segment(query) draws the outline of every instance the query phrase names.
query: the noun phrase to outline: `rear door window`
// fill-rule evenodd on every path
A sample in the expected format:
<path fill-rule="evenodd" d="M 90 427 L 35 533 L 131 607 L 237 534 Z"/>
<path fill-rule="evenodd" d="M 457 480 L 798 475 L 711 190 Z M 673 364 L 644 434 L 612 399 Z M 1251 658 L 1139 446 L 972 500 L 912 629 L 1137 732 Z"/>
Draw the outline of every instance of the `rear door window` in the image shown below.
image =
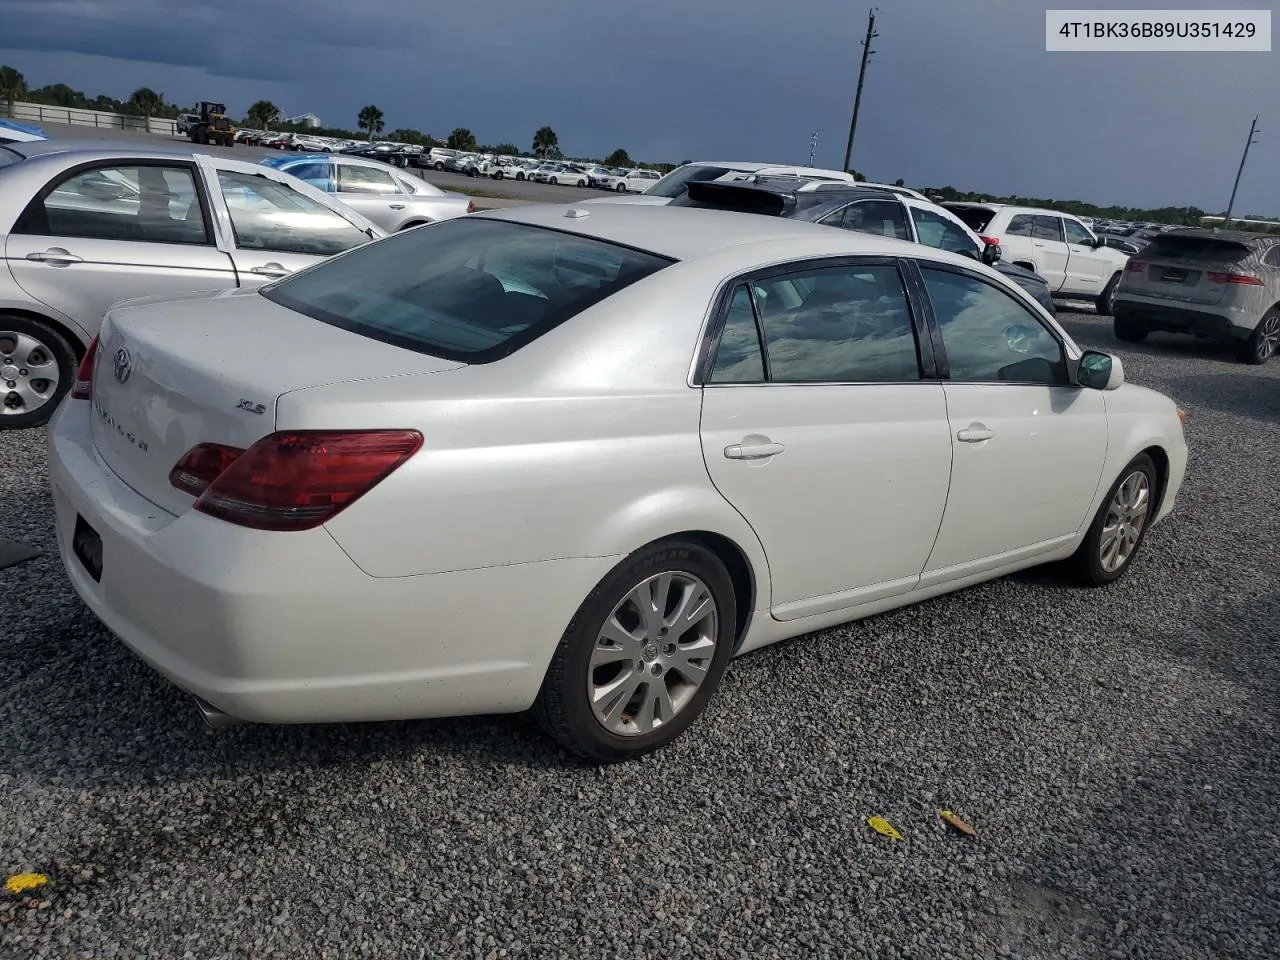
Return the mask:
<path fill-rule="evenodd" d="M 390 171 L 350 164 L 338 164 L 339 193 L 386 195 L 399 193 L 400 191 Z"/>
<path fill-rule="evenodd" d="M 906 240 L 910 239 L 901 203 L 890 200 L 866 200 L 855 202 L 846 207 L 835 224 L 852 231 Z"/>
<path fill-rule="evenodd" d="M 237 247 L 248 250 L 329 256 L 366 242 L 369 236 L 334 211 L 284 184 L 263 176 L 218 170 L 218 181 L 229 211 Z"/>
<path fill-rule="evenodd" d="M 392 236 L 264 288 L 263 295 L 284 306 L 321 321 L 404 348 L 471 364 L 501 359 L 570 318 L 671 263 L 669 258 L 589 238 L 522 224 L 480 219 L 461 218 Z"/>
<path fill-rule="evenodd" d="M 1062 242 L 1063 238 L 1061 218 L 1053 216 L 1037 215 L 1033 217 L 1033 228 L 1032 237 L 1037 240 Z"/>
<path fill-rule="evenodd" d="M 1008 235 L 1028 237 L 1033 236 L 1034 218 L 1030 215 L 1016 215 L 1012 218 L 1008 227 L 1005 232 Z"/>

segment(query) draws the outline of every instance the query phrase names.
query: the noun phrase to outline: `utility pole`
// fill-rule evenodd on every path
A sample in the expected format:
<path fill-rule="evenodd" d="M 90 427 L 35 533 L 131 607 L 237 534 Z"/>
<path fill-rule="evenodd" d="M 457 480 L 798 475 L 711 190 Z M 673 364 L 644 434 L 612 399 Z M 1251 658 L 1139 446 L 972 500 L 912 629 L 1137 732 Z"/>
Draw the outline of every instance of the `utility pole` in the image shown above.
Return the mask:
<path fill-rule="evenodd" d="M 814 131 L 811 137 L 809 160 L 808 166 L 811 168 L 814 166 L 819 135 L 819 131 Z"/>
<path fill-rule="evenodd" d="M 1228 229 L 1239 184 L 1250 147 L 1254 142 L 1254 137 L 1257 132 L 1257 114 L 1252 123 L 1237 172 L 1223 224 L 1224 229 Z"/>
<path fill-rule="evenodd" d="M 844 170 L 851 170 L 852 153 L 857 121 L 868 62 L 873 52 L 871 45 L 872 40 L 879 35 L 874 30 L 876 9 L 872 8 L 869 12 L 869 18 L 866 38 L 862 44 L 864 48 L 862 58 L 845 156 L 844 161 Z"/>

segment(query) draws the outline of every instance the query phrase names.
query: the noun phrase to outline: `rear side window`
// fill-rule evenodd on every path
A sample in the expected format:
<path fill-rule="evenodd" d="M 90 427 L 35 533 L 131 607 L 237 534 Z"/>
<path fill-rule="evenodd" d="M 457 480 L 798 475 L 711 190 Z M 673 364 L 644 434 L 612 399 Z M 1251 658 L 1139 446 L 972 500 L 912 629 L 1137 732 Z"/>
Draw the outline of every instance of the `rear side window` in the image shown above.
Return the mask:
<path fill-rule="evenodd" d="M 837 225 L 849 230 L 881 236 L 906 240 L 910 240 L 901 203 L 890 200 L 865 200 L 850 204 L 837 219 L 829 219 L 823 222 L 833 225 Z"/>
<path fill-rule="evenodd" d="M 1211 237 L 1191 236 L 1180 236 L 1164 234 L 1158 236 L 1143 250 L 1144 259 L 1159 259 L 1189 260 L 1209 264 L 1230 264 L 1245 259 L 1251 252 L 1248 246 L 1238 242 Z"/>
<path fill-rule="evenodd" d="M 1264 263 L 1269 266 L 1280 267 L 1280 246 L 1273 246 L 1268 252 L 1265 258 Z"/>
<path fill-rule="evenodd" d="M 1032 235 L 1034 239 L 1052 241 L 1063 241 L 1062 220 L 1055 216 L 1036 215 L 1034 219 Z"/>
<path fill-rule="evenodd" d="M 1009 225 L 1005 232 L 1006 234 L 1011 235 L 1029 237 L 1033 235 L 1034 218 L 1030 215 L 1015 215 L 1011 220 Z"/>
<path fill-rule="evenodd" d="M 461 217 L 395 235 L 263 288 L 262 295 L 292 310 L 361 335 L 415 351 L 471 363 L 490 362 L 510 354 L 561 323 L 671 263 L 671 259 L 589 238 L 522 224 Z"/>

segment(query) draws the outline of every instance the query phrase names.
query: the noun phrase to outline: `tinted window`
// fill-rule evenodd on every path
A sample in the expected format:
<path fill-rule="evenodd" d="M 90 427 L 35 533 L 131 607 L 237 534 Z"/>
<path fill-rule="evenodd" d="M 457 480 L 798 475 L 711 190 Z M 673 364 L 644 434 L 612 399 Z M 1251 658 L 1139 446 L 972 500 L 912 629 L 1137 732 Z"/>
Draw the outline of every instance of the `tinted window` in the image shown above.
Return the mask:
<path fill-rule="evenodd" d="M 1268 252 L 1264 261 L 1266 265 L 1280 267 L 1280 246 L 1273 246 Z"/>
<path fill-rule="evenodd" d="M 883 200 L 867 200 L 853 203 L 846 207 L 836 223 L 843 228 L 859 232 L 906 240 L 910 239 L 901 205 L 897 201 Z"/>
<path fill-rule="evenodd" d="M 152 165 L 136 166 L 99 167 L 77 173 L 59 183 L 42 201 L 34 203 L 24 215 L 15 232 L 40 235 L 148 242 L 205 244 L 209 242 L 206 224 L 197 196 L 193 175 L 188 168 Z"/>
<path fill-rule="evenodd" d="M 948 219 L 926 209 L 911 207 L 911 214 L 914 220 L 919 240 L 922 244 L 956 253 L 974 253 L 977 249 L 975 243 L 964 230 Z"/>
<path fill-rule="evenodd" d="M 1062 222 L 1065 229 L 1066 239 L 1068 243 L 1084 245 L 1091 245 L 1093 241 L 1087 230 L 1080 224 L 1070 219 L 1063 218 Z"/>
<path fill-rule="evenodd" d="M 688 182 L 714 180 L 734 170 L 728 167 L 690 164 L 677 168 L 661 178 L 647 191 L 647 195 L 672 198 L 681 196 L 685 193 Z"/>
<path fill-rule="evenodd" d="M 926 287 L 942 337 L 953 381 L 978 382 L 1015 382 L 1059 385 L 1069 383 L 1062 346 L 1035 317 L 1009 294 L 990 284 L 969 276 L 922 267 Z"/>
<path fill-rule="evenodd" d="M 1009 225 L 1005 232 L 1008 235 L 1031 237 L 1033 233 L 1033 224 L 1034 218 L 1029 215 L 1015 215 L 1011 220 Z"/>
<path fill-rule="evenodd" d="M 1038 240 L 1057 241 L 1062 241 L 1061 219 L 1053 216 L 1036 215 L 1033 219 L 1033 238 Z"/>
<path fill-rule="evenodd" d="M 399 189 L 389 171 L 349 164 L 340 164 L 338 168 L 339 182 L 339 192 L 362 194 L 398 194 Z"/>
<path fill-rule="evenodd" d="M 916 380 L 920 377 L 916 346 L 907 299 L 897 269 L 892 264 L 825 268 L 760 282 L 755 289 L 761 312 L 772 382 L 860 382 Z"/>
<path fill-rule="evenodd" d="M 219 171 L 218 179 L 227 203 L 237 246 L 243 249 L 320 255 L 326 256 L 341 252 L 369 240 L 368 235 L 330 209 L 281 183 L 256 175 Z"/>
<path fill-rule="evenodd" d="M 746 286 L 739 286 L 734 294 L 716 351 L 714 364 L 710 379 L 712 383 L 733 382 L 758 382 L 764 380 L 763 361 L 756 322 L 750 294 Z"/>
<path fill-rule="evenodd" d="M 0 145 L 0 169 L 22 161 L 24 158 L 21 154 Z"/>
<path fill-rule="evenodd" d="M 1165 234 L 1156 237 L 1145 249 L 1144 256 L 1155 259 L 1186 259 L 1208 264 L 1230 264 L 1238 262 L 1249 255 L 1249 248 L 1244 244 L 1229 240 L 1203 236 L 1184 236 Z"/>
<path fill-rule="evenodd" d="M 485 362 L 505 356 L 567 319 L 667 265 L 668 259 L 599 241 L 520 224 L 478 219 L 460 218 L 402 233 L 263 288 L 263 295 L 295 311 L 360 334 L 420 352 L 471 362 Z"/>
<path fill-rule="evenodd" d="M 977 233 L 981 234 L 990 222 L 994 213 L 991 209 L 956 206 L 947 206 L 947 209 Z"/>

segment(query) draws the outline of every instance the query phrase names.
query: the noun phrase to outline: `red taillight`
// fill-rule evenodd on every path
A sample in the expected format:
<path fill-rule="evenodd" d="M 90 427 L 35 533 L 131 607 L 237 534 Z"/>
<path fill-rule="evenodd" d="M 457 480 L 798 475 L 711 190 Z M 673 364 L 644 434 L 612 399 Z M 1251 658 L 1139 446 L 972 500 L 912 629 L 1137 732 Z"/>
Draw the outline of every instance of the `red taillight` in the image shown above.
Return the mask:
<path fill-rule="evenodd" d="M 466 211 L 469 215 L 476 212 L 476 208 L 473 200 L 470 200 L 467 207 Z"/>
<path fill-rule="evenodd" d="M 92 396 L 92 380 L 99 344 L 99 337 L 95 336 L 90 343 L 80 363 L 70 394 L 72 399 L 81 400 L 90 400 Z"/>
<path fill-rule="evenodd" d="M 171 470 L 169 480 L 173 487 L 198 498 L 245 450 L 221 444 L 204 443 L 190 449 Z"/>
<path fill-rule="evenodd" d="M 985 235 L 979 235 L 979 239 L 985 244 L 990 245 L 997 245 L 1001 244 L 999 238 Z"/>
<path fill-rule="evenodd" d="M 1207 275 L 1211 282 L 1222 284 L 1263 285 L 1263 281 L 1259 278 L 1255 276 L 1229 272 L 1220 272 L 1210 271 Z"/>
<path fill-rule="evenodd" d="M 276 433 L 263 438 L 233 460 L 199 496 L 194 505 L 196 510 L 238 525 L 265 530 L 304 530 L 323 524 L 380 482 L 418 451 L 424 439 L 417 430 L 390 430 L 382 431 L 301 431 Z"/>
<path fill-rule="evenodd" d="M 1148 263 L 1139 260 L 1131 259 L 1127 263 L 1127 270 L 1130 272 L 1142 272 L 1146 270 Z"/>

